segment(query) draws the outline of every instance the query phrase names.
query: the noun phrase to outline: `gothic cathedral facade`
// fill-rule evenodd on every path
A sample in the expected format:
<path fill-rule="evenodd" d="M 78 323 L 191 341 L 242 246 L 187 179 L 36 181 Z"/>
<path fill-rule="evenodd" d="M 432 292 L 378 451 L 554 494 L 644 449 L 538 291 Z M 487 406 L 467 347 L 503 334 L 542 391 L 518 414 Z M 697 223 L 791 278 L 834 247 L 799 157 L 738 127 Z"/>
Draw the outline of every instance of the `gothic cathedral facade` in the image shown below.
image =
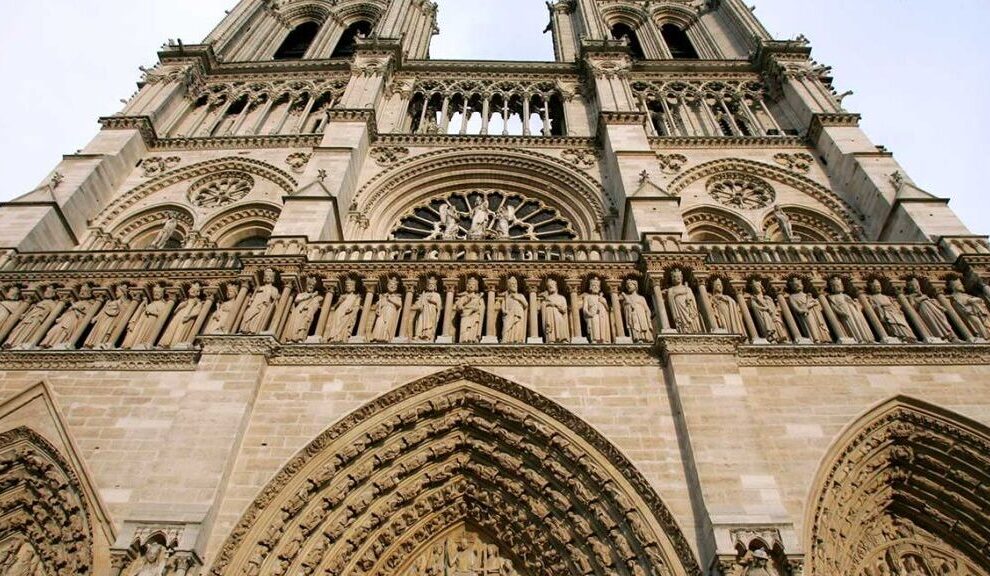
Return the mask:
<path fill-rule="evenodd" d="M 813 61 L 807 39 L 773 40 L 742 0 L 554 0 L 547 3 L 555 62 L 431 60 L 438 7 L 428 0 L 240 0 L 202 44 L 166 43 L 125 105 L 79 153 L 67 155 L 39 188 L 0 206 L 0 574 L 45 576 L 990 576 L 990 244 L 967 230 L 942 199 L 919 188 L 885 148 L 872 144 L 831 86 L 830 69 Z"/>

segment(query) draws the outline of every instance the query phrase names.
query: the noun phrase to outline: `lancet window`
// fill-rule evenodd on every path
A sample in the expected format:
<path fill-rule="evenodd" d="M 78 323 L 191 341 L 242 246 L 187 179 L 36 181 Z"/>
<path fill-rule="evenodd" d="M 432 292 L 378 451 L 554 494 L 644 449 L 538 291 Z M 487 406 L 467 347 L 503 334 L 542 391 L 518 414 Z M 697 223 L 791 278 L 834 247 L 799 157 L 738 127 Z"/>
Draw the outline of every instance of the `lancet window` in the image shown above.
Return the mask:
<path fill-rule="evenodd" d="M 274 60 L 285 60 L 302 59 L 306 54 L 319 32 L 321 27 L 320 24 L 314 21 L 308 21 L 301 24 L 291 31 L 276 52 L 274 56 Z"/>
<path fill-rule="evenodd" d="M 660 27 L 661 35 L 669 51 L 674 59 L 698 59 L 699 56 L 690 39 L 685 31 L 676 25 L 668 23 Z"/>
<path fill-rule="evenodd" d="M 346 28 L 331 56 L 333 58 L 348 58 L 354 55 L 356 47 L 356 43 L 357 39 L 366 37 L 371 34 L 372 24 L 365 20 L 359 20 Z"/>
<path fill-rule="evenodd" d="M 422 134 L 562 136 L 567 134 L 562 97 L 555 83 L 550 81 L 529 83 L 511 82 L 445 82 L 428 80 L 417 83 L 408 111 L 407 124 L 411 133 Z"/>
<path fill-rule="evenodd" d="M 641 109 L 650 115 L 652 131 L 658 136 L 718 136 L 731 137 L 776 136 L 784 135 L 784 131 L 772 115 L 766 103 L 766 90 L 762 83 L 755 81 L 728 81 L 700 82 L 676 80 L 666 83 L 641 80 L 633 82 L 632 87 Z"/>
<path fill-rule="evenodd" d="M 212 84 L 205 87 L 195 97 L 195 104 L 176 119 L 168 131 L 172 137 L 211 137 L 290 134 L 321 134 L 326 128 L 326 111 L 337 105 L 346 87 L 346 79 L 335 80 L 252 83 L 243 82 Z"/>
<path fill-rule="evenodd" d="M 629 26 L 623 23 L 618 23 L 611 27 L 612 37 L 617 40 L 624 40 L 628 42 L 628 45 L 632 58 L 641 60 L 646 58 L 642 45 L 635 30 Z"/>
<path fill-rule="evenodd" d="M 453 194 L 435 198 L 410 210 L 393 230 L 392 235 L 397 240 L 528 240 L 564 241 L 577 239 L 577 234 L 572 225 L 554 209 L 539 201 L 516 194 L 493 190 Z"/>

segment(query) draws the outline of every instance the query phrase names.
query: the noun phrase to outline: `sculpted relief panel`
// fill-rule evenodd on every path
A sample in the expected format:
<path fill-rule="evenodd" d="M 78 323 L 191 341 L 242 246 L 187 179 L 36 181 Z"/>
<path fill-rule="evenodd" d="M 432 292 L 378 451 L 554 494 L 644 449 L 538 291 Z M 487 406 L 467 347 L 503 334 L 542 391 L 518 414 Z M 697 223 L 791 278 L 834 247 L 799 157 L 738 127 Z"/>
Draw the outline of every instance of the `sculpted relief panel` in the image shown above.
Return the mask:
<path fill-rule="evenodd" d="M 429 543 L 418 551 L 410 564 L 396 573 L 399 576 L 528 576 L 524 573 L 516 570 L 513 563 L 490 538 L 465 526 L 461 526 Z"/>

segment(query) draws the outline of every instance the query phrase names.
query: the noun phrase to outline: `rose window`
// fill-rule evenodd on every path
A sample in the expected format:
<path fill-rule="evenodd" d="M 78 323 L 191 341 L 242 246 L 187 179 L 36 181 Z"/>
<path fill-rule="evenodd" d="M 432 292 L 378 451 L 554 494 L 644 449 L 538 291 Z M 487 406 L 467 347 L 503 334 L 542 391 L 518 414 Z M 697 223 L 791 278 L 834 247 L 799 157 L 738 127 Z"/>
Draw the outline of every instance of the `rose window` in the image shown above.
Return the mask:
<path fill-rule="evenodd" d="M 708 191 L 710 196 L 723 205 L 742 210 L 748 210 L 764 208 L 773 203 L 776 197 L 774 190 L 769 184 L 762 180 L 743 174 L 728 174 L 710 180 L 708 184 Z"/>
<path fill-rule="evenodd" d="M 254 181 L 249 175 L 239 172 L 224 172 L 209 176 L 195 182 L 190 189 L 189 200 L 195 205 L 202 208 L 211 209 L 229 205 L 247 196 L 254 187 Z"/>
<path fill-rule="evenodd" d="M 403 216 L 391 233 L 395 240 L 508 240 L 565 241 L 577 239 L 577 235 L 570 222 L 552 208 L 539 201 L 517 194 L 494 191 L 460 192 L 435 198 L 411 210 Z"/>

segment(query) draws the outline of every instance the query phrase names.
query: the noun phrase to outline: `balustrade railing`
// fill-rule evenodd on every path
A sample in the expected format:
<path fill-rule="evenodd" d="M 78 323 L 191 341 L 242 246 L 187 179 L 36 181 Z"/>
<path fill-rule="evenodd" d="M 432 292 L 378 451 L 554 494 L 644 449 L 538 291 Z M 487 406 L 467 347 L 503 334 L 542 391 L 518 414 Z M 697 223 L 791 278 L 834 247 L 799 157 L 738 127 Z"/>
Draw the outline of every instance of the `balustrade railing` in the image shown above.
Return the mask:
<path fill-rule="evenodd" d="M 294 247 L 289 243 L 274 241 L 272 248 L 272 254 L 291 254 L 295 250 L 304 250 L 310 261 L 321 262 L 373 261 L 402 262 L 440 261 L 544 262 L 619 262 L 634 263 L 639 261 L 642 248 L 639 243 L 589 242 L 483 242 L 461 241 L 322 243 Z"/>

